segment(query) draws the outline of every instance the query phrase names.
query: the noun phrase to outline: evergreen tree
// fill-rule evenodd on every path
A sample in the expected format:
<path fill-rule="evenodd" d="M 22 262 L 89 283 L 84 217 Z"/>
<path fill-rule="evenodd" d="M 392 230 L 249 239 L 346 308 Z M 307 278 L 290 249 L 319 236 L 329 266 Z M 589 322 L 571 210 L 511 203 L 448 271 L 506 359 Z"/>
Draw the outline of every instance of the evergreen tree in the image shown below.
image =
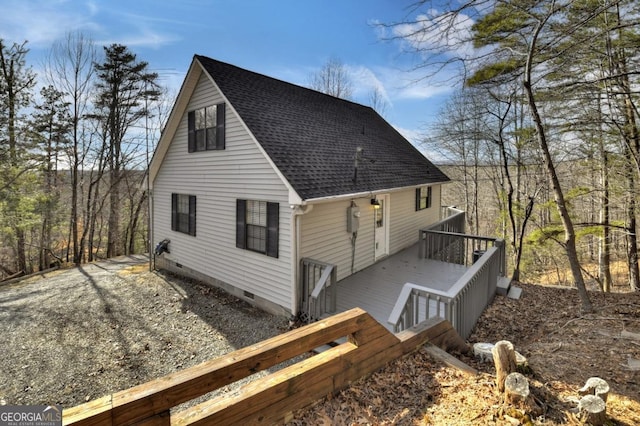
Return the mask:
<path fill-rule="evenodd" d="M 64 100 L 64 94 L 56 90 L 51 85 L 41 90 L 42 103 L 36 106 L 32 125 L 35 139 L 38 144 L 38 151 L 41 157 L 39 161 L 41 165 L 42 193 L 38 201 L 38 211 L 42 219 L 39 249 L 39 269 L 43 270 L 49 266 L 54 255 L 52 244 L 52 230 L 58 223 L 56 219 L 59 208 L 60 191 L 58 187 L 58 166 L 60 157 L 65 157 L 64 153 L 69 147 L 69 138 L 72 127 L 72 122 L 68 113 L 69 103 Z"/>
<path fill-rule="evenodd" d="M 23 191 L 29 188 L 25 181 L 33 165 L 29 158 L 32 152 L 25 128 L 26 121 L 23 112 L 30 104 L 36 76 L 26 62 L 27 49 L 26 42 L 9 46 L 5 44 L 4 40 L 0 39 L 0 201 L 3 236 L 2 241 L 8 241 L 14 254 L 15 264 L 10 266 L 2 265 L 4 273 L 30 273 L 31 265 L 27 263 L 25 225 L 22 220 L 29 214 L 29 206 L 25 204 Z"/>
<path fill-rule="evenodd" d="M 131 127 L 148 114 L 146 107 L 149 100 L 156 100 L 160 94 L 156 81 L 159 75 L 149 71 L 147 62 L 137 60 L 136 55 L 125 46 L 118 44 L 114 44 L 104 48 L 105 54 L 104 63 L 96 64 L 97 78 L 97 99 L 95 103 L 97 111 L 96 116 L 104 127 L 107 149 L 106 156 L 109 178 L 109 206 L 107 258 L 122 254 L 126 247 L 121 237 L 120 208 L 120 186 L 129 156 L 136 147 L 127 144 L 127 137 Z"/>

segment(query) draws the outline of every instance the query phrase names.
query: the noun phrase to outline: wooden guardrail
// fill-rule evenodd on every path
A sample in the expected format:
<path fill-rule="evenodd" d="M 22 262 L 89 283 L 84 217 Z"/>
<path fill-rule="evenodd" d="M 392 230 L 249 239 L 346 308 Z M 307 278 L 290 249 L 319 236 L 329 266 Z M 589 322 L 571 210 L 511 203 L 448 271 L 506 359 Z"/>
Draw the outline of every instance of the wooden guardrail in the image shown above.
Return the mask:
<path fill-rule="evenodd" d="M 448 322 L 440 318 L 432 319 L 396 334 L 390 332 L 363 310 L 357 308 L 294 330 L 161 378 L 63 411 L 63 424 L 79 426 L 90 425 L 131 425 L 270 424 L 284 421 L 291 417 L 293 411 L 307 406 L 327 395 L 346 387 L 352 382 L 377 370 L 392 360 L 416 349 L 428 341 L 440 346 L 449 341 L 459 346 L 460 338 Z M 169 413 L 173 407 L 307 352 L 343 337 L 348 337 L 346 342 L 251 382 L 237 390 L 176 413 Z"/>

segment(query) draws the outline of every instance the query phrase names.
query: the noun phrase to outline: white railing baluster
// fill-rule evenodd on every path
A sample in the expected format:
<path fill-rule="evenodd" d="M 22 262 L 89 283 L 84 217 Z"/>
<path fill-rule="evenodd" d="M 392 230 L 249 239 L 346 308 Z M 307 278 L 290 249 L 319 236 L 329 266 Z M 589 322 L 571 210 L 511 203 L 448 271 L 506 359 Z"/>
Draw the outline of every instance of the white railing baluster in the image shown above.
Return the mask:
<path fill-rule="evenodd" d="M 311 323 L 319 319 L 324 315 L 330 313 L 335 313 L 336 307 L 336 289 L 337 275 L 335 265 L 322 262 L 307 258 L 301 259 L 301 275 L 302 283 L 301 308 L 306 317 L 307 322 Z"/>
<path fill-rule="evenodd" d="M 487 250 L 448 291 L 441 291 L 410 283 L 404 285 L 388 321 L 396 332 L 401 331 L 431 317 L 432 313 L 430 304 L 433 300 L 436 304 L 435 315 L 447 319 L 463 338 L 467 338 L 481 314 L 491 301 L 495 292 L 502 256 L 502 249 L 499 245 L 487 246 Z M 425 302 L 424 317 L 420 313 L 421 298 Z"/>

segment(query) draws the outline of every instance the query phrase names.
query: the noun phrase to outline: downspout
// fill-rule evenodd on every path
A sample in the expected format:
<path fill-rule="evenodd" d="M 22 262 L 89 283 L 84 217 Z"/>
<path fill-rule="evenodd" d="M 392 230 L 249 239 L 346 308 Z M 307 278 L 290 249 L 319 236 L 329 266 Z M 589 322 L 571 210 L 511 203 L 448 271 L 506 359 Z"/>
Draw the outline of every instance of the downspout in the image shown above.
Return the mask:
<path fill-rule="evenodd" d="M 293 307 L 291 315 L 296 316 L 300 308 L 299 303 L 300 264 L 301 228 L 301 216 L 312 211 L 314 205 L 308 204 L 306 205 L 291 205 L 292 212 L 291 221 L 293 239 L 291 239 L 293 247 L 292 248 L 292 277 L 293 287 L 291 305 Z"/>

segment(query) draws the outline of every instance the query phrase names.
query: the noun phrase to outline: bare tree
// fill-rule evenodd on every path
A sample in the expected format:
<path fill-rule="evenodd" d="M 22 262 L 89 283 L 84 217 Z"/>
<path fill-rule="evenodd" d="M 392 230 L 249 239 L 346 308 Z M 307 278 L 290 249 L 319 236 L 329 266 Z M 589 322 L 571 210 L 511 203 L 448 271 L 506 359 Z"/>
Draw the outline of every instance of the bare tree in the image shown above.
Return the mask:
<path fill-rule="evenodd" d="M 73 262 L 77 264 L 81 262 L 84 248 L 84 244 L 79 227 L 81 199 L 81 178 L 83 166 L 90 147 L 89 140 L 83 121 L 88 112 L 89 104 L 89 95 L 91 88 L 94 71 L 93 67 L 96 57 L 95 47 L 91 38 L 81 32 L 67 33 L 64 39 L 53 44 L 46 66 L 46 76 L 50 83 L 67 96 L 69 103 L 69 114 L 72 120 L 71 143 L 68 151 L 71 183 L 71 195 L 69 228 L 66 259 L 68 262 L 71 248 Z"/>
<path fill-rule="evenodd" d="M 353 92 L 353 85 L 347 69 L 340 59 L 336 57 L 331 57 L 319 71 L 311 75 L 309 85 L 310 88 L 342 99 L 351 99 Z"/>
<path fill-rule="evenodd" d="M 369 106 L 375 110 L 378 114 L 384 117 L 389 104 L 385 98 L 384 95 L 380 89 L 376 87 L 369 94 Z"/>

